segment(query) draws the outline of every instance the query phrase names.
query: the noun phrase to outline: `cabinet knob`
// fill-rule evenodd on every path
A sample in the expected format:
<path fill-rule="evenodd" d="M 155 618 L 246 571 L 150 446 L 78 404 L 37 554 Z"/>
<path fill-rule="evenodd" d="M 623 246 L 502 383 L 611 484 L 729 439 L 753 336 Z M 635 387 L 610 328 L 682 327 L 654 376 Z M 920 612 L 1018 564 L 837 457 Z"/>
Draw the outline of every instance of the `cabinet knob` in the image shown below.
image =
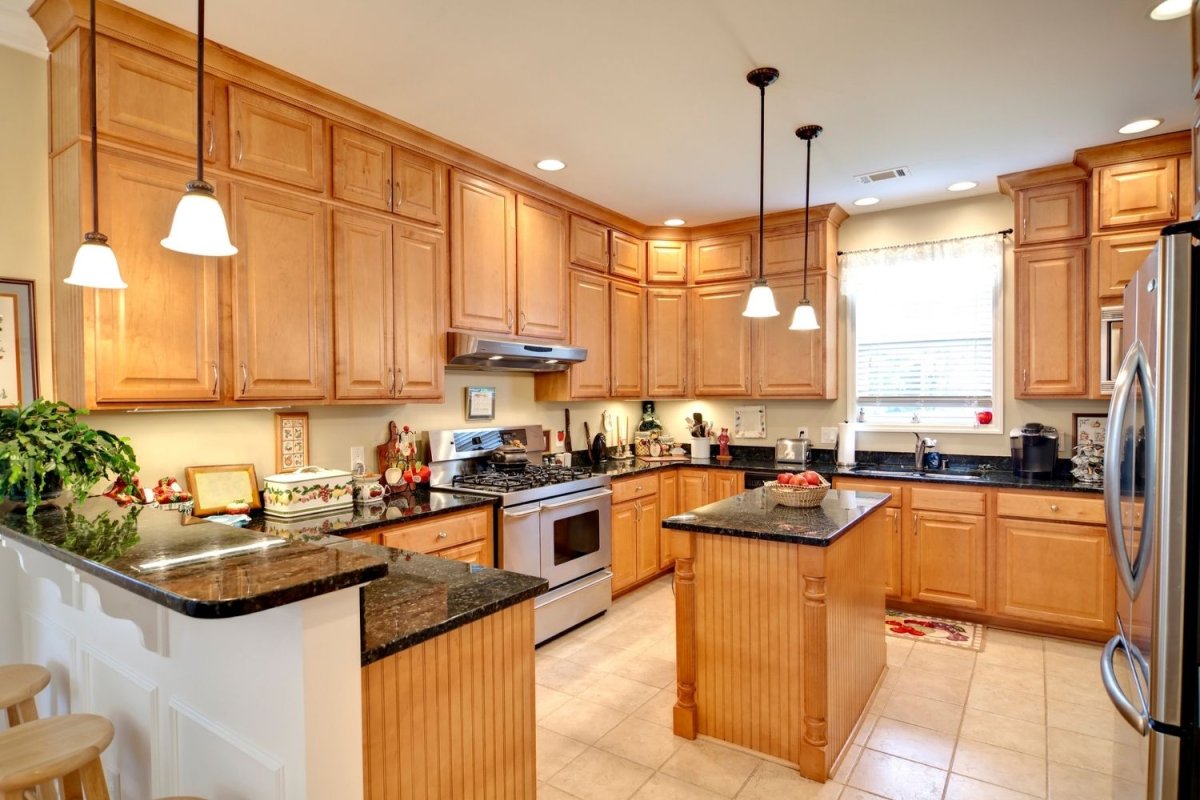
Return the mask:
<path fill-rule="evenodd" d="M 437 535 L 438 540 L 439 539 L 444 539 L 448 538 L 448 534 L 444 531 L 440 531 Z"/>
<path fill-rule="evenodd" d="M 1055 512 L 1059 511 L 1059 507 L 1057 504 L 1051 503 L 1049 507 L 1052 512 Z"/>

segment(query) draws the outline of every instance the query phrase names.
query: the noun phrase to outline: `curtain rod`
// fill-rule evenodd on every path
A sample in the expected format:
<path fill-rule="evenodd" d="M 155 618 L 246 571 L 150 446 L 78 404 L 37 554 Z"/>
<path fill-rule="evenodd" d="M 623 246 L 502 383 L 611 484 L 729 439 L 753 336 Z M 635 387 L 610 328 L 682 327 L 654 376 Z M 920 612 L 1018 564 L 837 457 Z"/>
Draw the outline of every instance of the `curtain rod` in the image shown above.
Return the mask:
<path fill-rule="evenodd" d="M 837 256 L 869 252 L 880 250 L 895 249 L 923 245 L 977 238 L 981 238 L 989 236 L 1000 235 L 1006 238 L 1014 232 L 1012 227 L 997 232 L 956 237 L 905 244 L 863 249 L 852 251 L 837 251 Z"/>

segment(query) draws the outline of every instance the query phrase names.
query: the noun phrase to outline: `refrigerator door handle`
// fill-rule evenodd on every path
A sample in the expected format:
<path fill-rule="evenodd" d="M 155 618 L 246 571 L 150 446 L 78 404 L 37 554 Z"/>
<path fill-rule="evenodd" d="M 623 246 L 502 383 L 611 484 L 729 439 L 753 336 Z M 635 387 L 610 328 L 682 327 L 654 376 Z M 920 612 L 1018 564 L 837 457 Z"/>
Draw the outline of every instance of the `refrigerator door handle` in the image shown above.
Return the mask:
<path fill-rule="evenodd" d="M 1113 665 L 1118 650 L 1125 651 L 1125 646 L 1120 633 L 1109 640 L 1104 649 L 1101 661 L 1101 677 L 1106 692 L 1118 712 L 1140 735 L 1145 736 L 1149 732 L 1148 716 L 1127 697 L 1118 683 Z"/>

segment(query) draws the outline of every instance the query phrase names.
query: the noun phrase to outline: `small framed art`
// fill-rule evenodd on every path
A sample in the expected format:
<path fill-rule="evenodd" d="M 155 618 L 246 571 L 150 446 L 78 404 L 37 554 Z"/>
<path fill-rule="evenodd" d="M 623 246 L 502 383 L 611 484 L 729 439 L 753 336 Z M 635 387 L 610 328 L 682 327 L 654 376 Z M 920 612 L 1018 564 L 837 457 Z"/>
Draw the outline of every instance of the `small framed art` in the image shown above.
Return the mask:
<path fill-rule="evenodd" d="M 466 401 L 466 411 L 465 416 L 467 421 L 486 420 L 491 420 L 495 419 L 496 391 L 495 387 L 488 387 L 472 386 L 465 389 Z"/>
<path fill-rule="evenodd" d="M 34 281 L 0 278 L 0 408 L 18 407 L 33 402 L 38 396 L 35 332 Z"/>
<path fill-rule="evenodd" d="M 733 437 L 739 439 L 761 439 L 766 438 L 766 405 L 754 405 L 752 406 L 736 406 L 734 410 L 734 426 Z"/>
<path fill-rule="evenodd" d="M 252 464 L 234 464 L 185 467 L 185 477 L 194 502 L 194 515 L 201 516 L 223 513 L 230 503 L 248 503 L 252 510 L 262 508 L 255 469 Z"/>
<path fill-rule="evenodd" d="M 276 412 L 275 417 L 275 456 L 277 473 L 291 472 L 309 464 L 309 415 L 305 412 Z"/>
<path fill-rule="evenodd" d="M 1072 417 L 1076 445 L 1104 445 L 1108 426 L 1108 415 L 1104 413 L 1074 413 Z"/>

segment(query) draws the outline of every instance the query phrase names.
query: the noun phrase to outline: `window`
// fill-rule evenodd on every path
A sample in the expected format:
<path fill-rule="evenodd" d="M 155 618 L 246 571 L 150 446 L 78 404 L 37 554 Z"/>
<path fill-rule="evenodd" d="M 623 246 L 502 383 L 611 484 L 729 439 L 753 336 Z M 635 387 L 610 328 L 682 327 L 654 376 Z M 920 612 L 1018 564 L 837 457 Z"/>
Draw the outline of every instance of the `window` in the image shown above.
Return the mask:
<path fill-rule="evenodd" d="M 857 419 L 867 430 L 1001 431 L 999 408 L 1002 401 L 1000 311 L 1003 240 L 997 235 L 848 253 L 842 262 L 843 292 L 849 297 L 850 319 L 850 419 Z"/>

